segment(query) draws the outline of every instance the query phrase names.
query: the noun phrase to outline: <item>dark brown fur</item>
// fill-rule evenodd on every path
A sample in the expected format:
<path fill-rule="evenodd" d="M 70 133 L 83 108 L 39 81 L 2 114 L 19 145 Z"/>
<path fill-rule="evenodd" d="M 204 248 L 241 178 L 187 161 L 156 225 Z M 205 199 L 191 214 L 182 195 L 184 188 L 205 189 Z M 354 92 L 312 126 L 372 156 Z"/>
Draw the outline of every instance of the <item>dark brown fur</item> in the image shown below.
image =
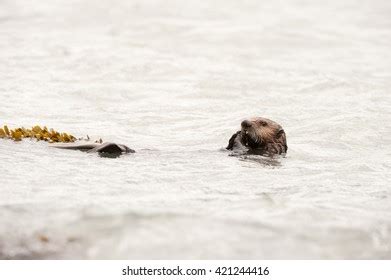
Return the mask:
<path fill-rule="evenodd" d="M 288 148 L 287 145 L 285 132 L 280 125 L 273 121 L 265 118 L 257 117 L 242 121 L 241 130 L 237 132 L 230 138 L 229 143 L 226 149 L 231 150 L 241 149 L 243 150 L 247 149 L 248 152 L 253 153 L 271 156 L 277 154 L 282 154 L 286 153 Z"/>

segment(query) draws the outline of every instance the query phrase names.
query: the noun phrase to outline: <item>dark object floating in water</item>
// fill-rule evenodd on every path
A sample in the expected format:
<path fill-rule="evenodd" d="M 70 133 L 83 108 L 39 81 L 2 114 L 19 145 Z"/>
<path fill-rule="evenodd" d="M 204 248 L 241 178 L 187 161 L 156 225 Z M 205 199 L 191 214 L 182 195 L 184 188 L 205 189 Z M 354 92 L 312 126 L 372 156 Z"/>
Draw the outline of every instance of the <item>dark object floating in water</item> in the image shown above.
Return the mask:
<path fill-rule="evenodd" d="M 93 153 L 95 152 L 100 154 L 104 154 L 119 155 L 125 153 L 135 153 L 135 151 L 124 145 L 108 142 L 104 142 L 106 143 L 80 143 L 58 144 L 54 144 L 50 146 L 52 147 L 64 149 L 78 150 L 85 151 L 89 153 Z"/>
<path fill-rule="evenodd" d="M 255 154 L 268 156 L 272 156 L 278 154 L 285 154 L 288 150 L 285 133 L 280 124 L 268 119 L 259 117 L 254 117 L 256 118 L 246 119 L 241 124 L 241 130 L 237 132 L 230 138 L 229 143 L 226 149 L 249 154 Z"/>

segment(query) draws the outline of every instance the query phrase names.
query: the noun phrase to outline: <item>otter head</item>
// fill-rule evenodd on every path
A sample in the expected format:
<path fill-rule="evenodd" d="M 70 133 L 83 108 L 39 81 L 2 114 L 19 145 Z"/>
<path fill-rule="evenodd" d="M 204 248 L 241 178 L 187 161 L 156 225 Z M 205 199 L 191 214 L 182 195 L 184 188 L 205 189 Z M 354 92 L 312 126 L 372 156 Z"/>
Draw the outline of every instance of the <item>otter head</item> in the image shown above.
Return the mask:
<path fill-rule="evenodd" d="M 262 150 L 266 153 L 273 154 L 277 154 L 286 153 L 287 149 L 286 138 L 285 133 L 281 126 L 275 122 L 266 118 L 256 117 L 257 118 L 245 119 L 241 124 L 241 132 L 240 130 L 241 138 L 241 143 L 249 149 L 254 150 Z"/>

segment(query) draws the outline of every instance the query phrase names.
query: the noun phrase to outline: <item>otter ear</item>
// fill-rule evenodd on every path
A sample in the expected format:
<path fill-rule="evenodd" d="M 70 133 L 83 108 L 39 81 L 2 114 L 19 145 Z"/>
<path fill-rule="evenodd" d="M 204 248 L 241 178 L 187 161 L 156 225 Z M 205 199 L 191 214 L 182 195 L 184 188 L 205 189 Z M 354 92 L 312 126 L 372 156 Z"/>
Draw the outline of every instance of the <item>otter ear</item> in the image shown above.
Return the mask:
<path fill-rule="evenodd" d="M 282 135 L 286 133 L 285 132 L 282 128 L 277 132 L 276 137 L 277 138 L 278 138 Z"/>

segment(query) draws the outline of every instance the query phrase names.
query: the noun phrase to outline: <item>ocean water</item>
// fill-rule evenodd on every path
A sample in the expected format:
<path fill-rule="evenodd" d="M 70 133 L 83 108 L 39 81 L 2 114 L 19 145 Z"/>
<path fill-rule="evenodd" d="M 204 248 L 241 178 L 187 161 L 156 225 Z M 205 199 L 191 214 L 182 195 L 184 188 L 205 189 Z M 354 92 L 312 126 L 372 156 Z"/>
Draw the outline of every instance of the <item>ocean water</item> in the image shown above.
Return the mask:
<path fill-rule="evenodd" d="M 244 0 L 178 1 L 148 0 L 82 0 L 0 0 L 0 125 L 7 124 L 11 127 L 43 125 L 74 134 L 126 144 L 138 153 L 112 159 L 82 152 L 55 149 L 42 142 L 0 140 L 0 259 L 116 259 L 121 258 L 166 259 L 256 259 L 391 259 L 391 4 L 388 0 L 272 1 Z M 286 131 L 289 149 L 286 157 L 271 159 L 259 157 L 232 157 L 224 148 L 242 120 L 252 116 L 262 116 L 278 121 Z"/>

